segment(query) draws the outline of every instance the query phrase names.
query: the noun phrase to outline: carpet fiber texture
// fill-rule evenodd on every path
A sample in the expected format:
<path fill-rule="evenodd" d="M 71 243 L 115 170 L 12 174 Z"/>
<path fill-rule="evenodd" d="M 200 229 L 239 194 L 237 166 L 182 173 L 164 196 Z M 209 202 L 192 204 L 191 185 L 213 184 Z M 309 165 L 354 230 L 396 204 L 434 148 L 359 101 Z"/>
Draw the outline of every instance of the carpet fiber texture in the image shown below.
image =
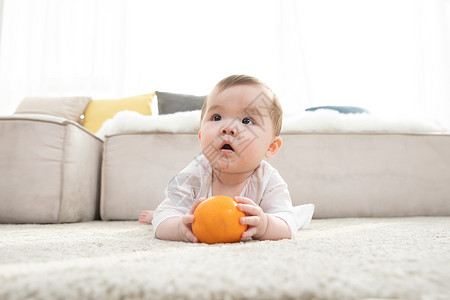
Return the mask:
<path fill-rule="evenodd" d="M 438 300 L 450 299 L 450 217 L 417 217 L 413 218 L 367 219 L 314 219 L 308 227 L 299 231 L 294 240 L 272 241 L 249 241 L 233 244 L 222 244 L 210 245 L 157 240 L 153 236 L 152 226 L 140 225 L 135 221 L 119 222 L 104 222 L 100 221 L 71 224 L 37 225 L 0 225 L 0 299 L 351 299 L 384 298 Z"/>

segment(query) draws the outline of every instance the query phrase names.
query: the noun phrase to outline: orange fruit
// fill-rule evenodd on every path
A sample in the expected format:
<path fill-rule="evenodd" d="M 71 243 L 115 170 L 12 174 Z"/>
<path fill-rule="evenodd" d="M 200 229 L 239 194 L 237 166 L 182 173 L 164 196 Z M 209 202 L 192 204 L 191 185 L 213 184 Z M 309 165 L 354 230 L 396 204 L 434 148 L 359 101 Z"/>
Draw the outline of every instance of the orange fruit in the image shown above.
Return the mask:
<path fill-rule="evenodd" d="M 200 242 L 209 244 L 220 243 L 231 243 L 240 241 L 243 232 L 247 229 L 247 225 L 240 224 L 239 219 L 245 216 L 245 213 L 237 209 L 237 203 L 233 198 L 219 195 L 205 200 L 197 206 L 194 212 L 194 221 L 192 224 L 192 230 L 194 234 Z"/>

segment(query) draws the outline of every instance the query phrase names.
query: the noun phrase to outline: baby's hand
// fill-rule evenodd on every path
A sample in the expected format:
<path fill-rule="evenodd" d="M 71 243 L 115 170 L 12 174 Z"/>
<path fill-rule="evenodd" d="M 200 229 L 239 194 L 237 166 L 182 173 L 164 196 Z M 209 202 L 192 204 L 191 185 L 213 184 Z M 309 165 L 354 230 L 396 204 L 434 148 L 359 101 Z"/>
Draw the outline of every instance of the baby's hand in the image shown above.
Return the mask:
<path fill-rule="evenodd" d="M 238 202 L 237 208 L 248 215 L 245 217 L 241 217 L 240 222 L 242 224 L 248 224 L 248 229 L 242 234 L 242 238 L 253 238 L 257 239 L 262 237 L 266 232 L 268 224 L 268 218 L 260 206 L 259 206 L 252 200 L 248 198 L 244 197 L 237 197 L 233 198 Z"/>
<path fill-rule="evenodd" d="M 196 208 L 200 203 L 206 199 L 207 198 L 201 198 L 197 200 L 196 200 L 192 206 L 189 212 L 182 217 L 180 222 L 178 232 L 179 230 L 179 236 L 182 241 L 189 242 L 197 243 L 199 241 L 198 240 L 195 236 L 192 231 L 192 224 L 194 221 L 194 216 L 193 214 Z"/>

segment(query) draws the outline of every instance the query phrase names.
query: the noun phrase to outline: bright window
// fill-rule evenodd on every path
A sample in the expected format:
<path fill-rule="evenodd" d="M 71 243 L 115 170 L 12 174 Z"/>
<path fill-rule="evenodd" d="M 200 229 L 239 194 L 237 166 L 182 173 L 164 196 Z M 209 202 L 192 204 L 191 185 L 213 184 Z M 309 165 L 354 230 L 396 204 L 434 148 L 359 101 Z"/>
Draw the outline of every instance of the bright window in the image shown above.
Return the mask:
<path fill-rule="evenodd" d="M 324 105 L 346 105 L 361 106 L 378 113 L 419 115 L 448 122 L 450 117 L 450 2 L 446 0 L 321 0 L 309 1 L 281 0 L 215 1 L 197 0 L 187 1 L 175 0 L 159 1 L 137 0 L 4 0 L 0 52 L 0 114 L 12 113 L 20 101 L 25 95 L 86 95 L 98 98 L 131 96 L 156 90 L 201 95 L 207 94 L 216 82 L 228 75 L 242 73 L 258 77 L 269 84 L 280 97 L 286 113 L 297 113 L 308 107 Z"/>

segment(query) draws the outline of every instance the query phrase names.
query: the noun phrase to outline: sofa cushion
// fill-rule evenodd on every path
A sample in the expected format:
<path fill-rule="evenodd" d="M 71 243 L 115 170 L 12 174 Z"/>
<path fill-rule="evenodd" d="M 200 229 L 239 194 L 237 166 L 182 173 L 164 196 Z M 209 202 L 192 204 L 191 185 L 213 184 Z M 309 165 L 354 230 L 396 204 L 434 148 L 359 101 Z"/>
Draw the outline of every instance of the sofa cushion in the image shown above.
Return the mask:
<path fill-rule="evenodd" d="M 158 102 L 158 108 L 159 114 L 167 114 L 184 111 L 189 111 L 198 110 L 202 109 L 203 103 L 207 96 L 197 96 L 182 94 L 178 94 L 163 92 L 156 91 L 157 98 Z"/>
<path fill-rule="evenodd" d="M 25 97 L 19 105 L 14 114 L 37 114 L 50 115 L 67 119 L 76 122 L 80 122 L 80 117 L 83 113 L 85 111 L 86 107 L 91 99 L 90 97 Z"/>
<path fill-rule="evenodd" d="M 277 155 L 269 161 L 280 173 L 288 184 L 294 205 L 309 203 L 315 204 L 314 218 L 362 217 L 449 216 L 450 212 L 450 185 L 450 155 L 450 135 L 438 134 L 363 134 L 352 133 L 321 134 L 311 133 L 307 134 L 283 134 L 283 146 Z"/>
<path fill-rule="evenodd" d="M 88 105 L 84 114 L 84 126 L 92 132 L 95 133 L 100 129 L 104 121 L 113 117 L 117 112 L 126 110 L 135 111 L 145 115 L 152 115 L 151 104 L 155 93 L 136 96 L 118 99 L 113 99 L 91 100 Z"/>
<path fill-rule="evenodd" d="M 102 220 L 137 220 L 142 210 L 154 210 L 164 198 L 164 190 L 173 177 L 178 173 L 197 156 L 202 153 L 197 134 L 168 134 L 136 133 L 134 134 L 123 134 L 108 136 L 105 141 L 103 154 L 101 183 L 101 200 L 100 213 Z"/>
<path fill-rule="evenodd" d="M 294 206 L 311 203 L 315 205 L 314 218 L 365 217 L 448 216 L 450 212 L 450 156 L 450 135 L 438 134 L 374 134 L 340 133 L 332 134 L 305 133 L 283 135 L 283 145 L 279 153 L 267 161 L 277 169 L 288 185 Z M 130 133 L 113 135 L 106 138 L 104 149 L 101 206 L 101 215 L 104 220 L 136 220 L 141 210 L 154 209 L 164 198 L 164 191 L 173 176 L 177 174 L 201 152 L 197 134 Z"/>

